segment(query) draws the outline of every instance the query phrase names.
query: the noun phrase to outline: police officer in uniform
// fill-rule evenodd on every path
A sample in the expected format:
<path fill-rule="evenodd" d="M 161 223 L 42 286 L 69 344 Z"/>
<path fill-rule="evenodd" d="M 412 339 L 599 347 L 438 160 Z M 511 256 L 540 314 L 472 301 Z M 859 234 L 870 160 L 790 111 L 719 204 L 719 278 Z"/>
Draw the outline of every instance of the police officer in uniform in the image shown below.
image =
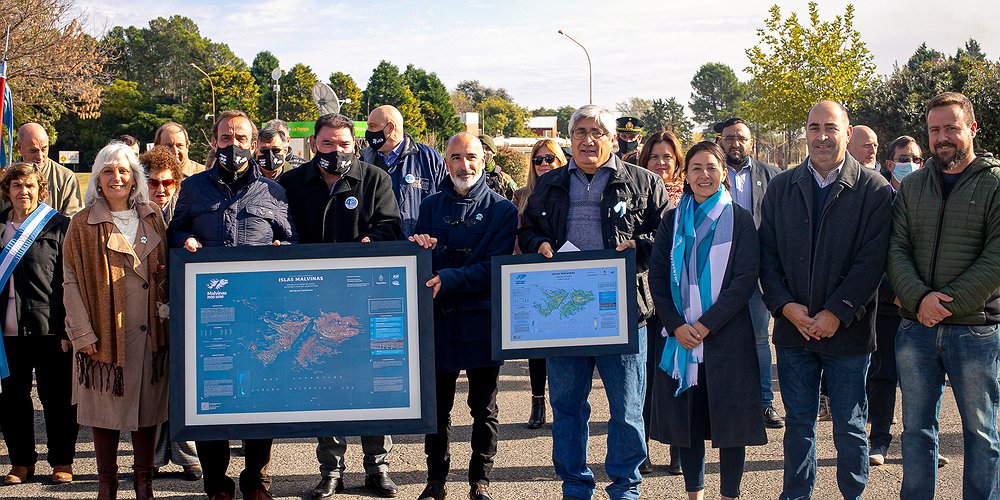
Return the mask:
<path fill-rule="evenodd" d="M 618 150 L 616 154 L 619 158 L 626 162 L 635 164 L 640 153 L 644 122 L 639 118 L 628 116 L 624 116 L 616 119 L 616 131 L 618 138 Z"/>

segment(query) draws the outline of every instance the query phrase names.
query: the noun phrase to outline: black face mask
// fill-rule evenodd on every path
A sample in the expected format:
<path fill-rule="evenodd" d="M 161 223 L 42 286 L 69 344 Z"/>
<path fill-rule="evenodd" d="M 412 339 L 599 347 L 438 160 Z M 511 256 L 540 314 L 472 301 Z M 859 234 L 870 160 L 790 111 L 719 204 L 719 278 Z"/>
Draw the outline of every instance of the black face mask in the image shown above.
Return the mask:
<path fill-rule="evenodd" d="M 633 151 L 637 150 L 639 146 L 638 140 L 632 141 L 626 141 L 618 138 L 619 152 L 622 156 L 623 155 Z"/>
<path fill-rule="evenodd" d="M 332 175 L 342 175 L 349 170 L 356 159 L 352 153 L 336 152 L 321 153 L 317 152 L 315 159 L 316 165 Z"/>
<path fill-rule="evenodd" d="M 383 129 L 378 131 L 374 131 L 368 130 L 365 131 L 365 138 L 369 145 L 373 151 L 378 151 L 386 141 L 385 128 L 384 126 Z"/>
<path fill-rule="evenodd" d="M 263 169 L 269 172 L 273 172 L 279 170 L 284 165 L 285 161 L 284 156 L 280 155 L 276 155 L 270 150 L 266 150 L 265 152 L 257 157 L 258 165 Z"/>
<path fill-rule="evenodd" d="M 217 149 L 215 153 L 216 163 L 220 169 L 232 173 L 240 172 L 246 168 L 251 162 L 252 155 L 250 150 L 235 145 L 231 145 L 226 147 Z"/>

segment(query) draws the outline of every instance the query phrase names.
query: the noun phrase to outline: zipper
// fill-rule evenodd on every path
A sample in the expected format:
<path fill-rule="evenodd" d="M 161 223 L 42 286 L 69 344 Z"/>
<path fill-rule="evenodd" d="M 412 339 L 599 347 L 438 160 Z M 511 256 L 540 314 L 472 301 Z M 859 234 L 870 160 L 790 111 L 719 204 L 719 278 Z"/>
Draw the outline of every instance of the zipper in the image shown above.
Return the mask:
<path fill-rule="evenodd" d="M 935 278 L 937 259 L 940 246 L 940 241 L 944 218 L 947 199 L 943 199 L 939 207 L 939 216 L 935 234 L 934 245 L 932 253 L 932 258 L 928 277 L 930 289 L 936 289 L 934 282 Z"/>

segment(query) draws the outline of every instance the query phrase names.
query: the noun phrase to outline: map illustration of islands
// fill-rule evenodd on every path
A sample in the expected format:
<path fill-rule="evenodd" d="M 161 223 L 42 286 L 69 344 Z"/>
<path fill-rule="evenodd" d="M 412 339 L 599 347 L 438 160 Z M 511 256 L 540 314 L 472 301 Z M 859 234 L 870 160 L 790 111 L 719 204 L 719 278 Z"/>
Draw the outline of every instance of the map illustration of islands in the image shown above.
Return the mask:
<path fill-rule="evenodd" d="M 576 289 L 569 291 L 562 289 L 542 289 L 543 300 L 534 304 L 535 309 L 542 315 L 547 317 L 558 309 L 560 318 L 568 318 L 580 312 L 589 303 L 595 300 L 595 295 L 592 291 L 580 289 Z"/>
<path fill-rule="evenodd" d="M 256 358 L 266 367 L 274 363 L 282 354 L 294 352 L 295 365 L 305 369 L 324 362 L 330 356 L 338 354 L 337 346 L 360 333 L 360 323 L 355 316 L 344 316 L 338 313 L 320 311 L 317 319 L 297 311 L 285 313 L 267 311 L 260 318 L 266 328 L 258 331 L 259 337 L 249 344 L 249 348 Z"/>

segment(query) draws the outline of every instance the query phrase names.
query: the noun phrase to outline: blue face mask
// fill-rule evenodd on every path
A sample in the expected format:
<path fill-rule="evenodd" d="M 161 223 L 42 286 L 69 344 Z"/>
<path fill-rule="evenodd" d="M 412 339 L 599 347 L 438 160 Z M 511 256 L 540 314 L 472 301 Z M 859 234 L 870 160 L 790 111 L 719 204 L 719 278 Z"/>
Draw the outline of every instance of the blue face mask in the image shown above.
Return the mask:
<path fill-rule="evenodd" d="M 894 163 L 894 167 L 892 171 L 892 176 L 897 182 L 901 182 L 905 177 L 912 173 L 920 167 L 912 162 L 907 162 L 905 163 Z"/>

